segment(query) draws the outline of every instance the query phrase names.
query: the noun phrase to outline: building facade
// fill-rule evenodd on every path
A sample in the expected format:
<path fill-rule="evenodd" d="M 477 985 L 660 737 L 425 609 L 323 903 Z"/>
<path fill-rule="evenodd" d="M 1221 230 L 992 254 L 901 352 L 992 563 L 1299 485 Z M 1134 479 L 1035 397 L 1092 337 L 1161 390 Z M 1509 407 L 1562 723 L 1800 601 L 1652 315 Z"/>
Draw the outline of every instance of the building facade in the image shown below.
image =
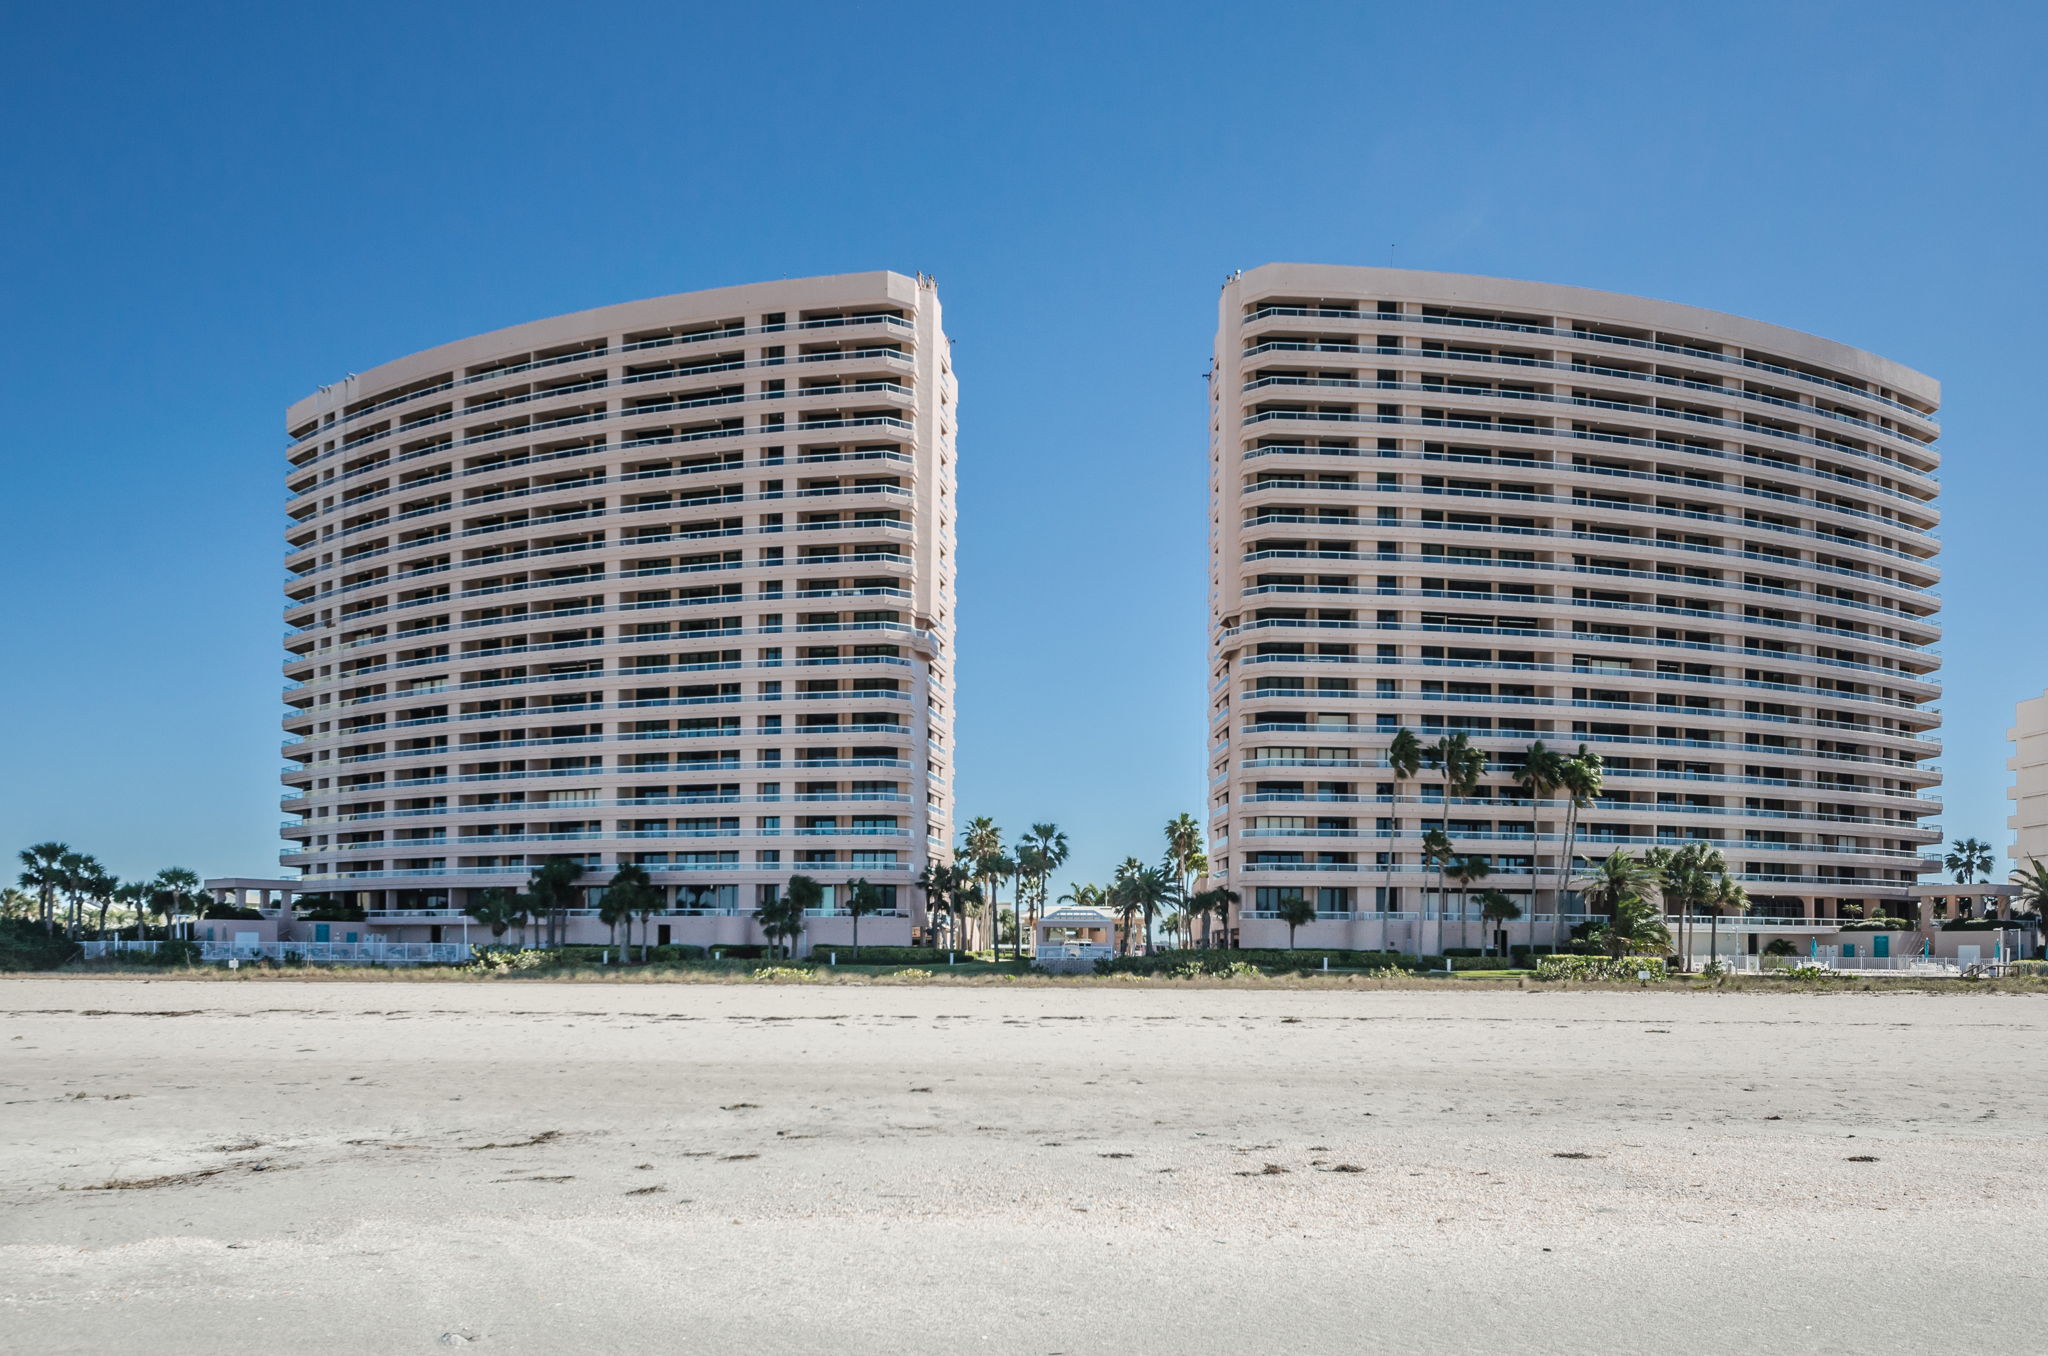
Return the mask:
<path fill-rule="evenodd" d="M 1937 679 L 1936 382 L 1881 357 L 1783 328 L 1685 306 L 1570 287 L 1430 272 L 1274 264 L 1237 275 L 1223 287 L 1211 390 L 1211 819 L 1213 876 L 1240 894 L 1245 945 L 1285 941 L 1275 909 L 1293 893 L 1317 906 L 1300 944 L 1414 950 L 1481 943 L 1484 928 L 1452 883 L 1447 906 L 1423 860 L 1423 834 L 1438 828 L 1522 911 L 1508 940 L 1543 943 L 1583 917 L 1558 901 L 1567 805 L 1555 796 L 1533 802 L 1512 777 L 1530 744 L 1602 755 L 1605 790 L 1579 813 L 1575 860 L 1702 839 L 1719 846 L 1755 905 L 1750 919 L 1723 921 L 1742 947 L 1782 934 L 1802 949 L 1847 918 L 1912 912 L 1910 890 L 1932 841 Z M 1476 792 L 1447 801 L 1441 774 L 1395 777 L 1386 754 L 1403 727 L 1427 744 L 1462 731 L 1488 758 Z"/>
<path fill-rule="evenodd" d="M 2016 748 L 2007 765 L 2013 777 L 2007 794 L 2015 808 L 2007 823 L 2014 837 L 2007 855 L 2016 868 L 2025 869 L 2037 860 L 2048 864 L 2048 694 L 2017 703 L 2015 721 L 2007 736 Z"/>
<path fill-rule="evenodd" d="M 590 905 L 620 863 L 641 864 L 663 895 L 649 933 L 684 943 L 757 941 L 752 910 L 799 872 L 829 886 L 812 940 L 839 938 L 846 883 L 860 878 L 880 886 L 895 915 L 864 919 L 863 941 L 907 942 L 920 919 L 916 877 L 950 843 L 957 390 L 933 282 L 882 272 L 766 283 L 638 301 L 515 326 L 418 353 L 321 389 L 288 410 L 284 854 L 310 889 L 368 909 L 370 927 L 393 940 L 453 940 L 479 890 L 522 886 L 542 857 L 576 858 Z M 571 917 L 571 940 L 600 940 L 606 932 L 588 912 Z"/>

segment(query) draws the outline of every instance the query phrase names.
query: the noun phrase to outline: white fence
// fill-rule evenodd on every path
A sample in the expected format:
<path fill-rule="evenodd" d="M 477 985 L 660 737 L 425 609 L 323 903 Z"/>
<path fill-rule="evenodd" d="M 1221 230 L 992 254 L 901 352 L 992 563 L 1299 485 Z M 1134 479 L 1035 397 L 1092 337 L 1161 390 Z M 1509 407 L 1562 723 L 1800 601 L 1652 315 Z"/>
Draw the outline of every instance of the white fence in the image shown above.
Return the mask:
<path fill-rule="evenodd" d="M 376 941 L 357 943 L 284 942 L 280 943 L 241 943 L 230 941 L 196 941 L 202 961 L 211 962 L 269 960 L 279 962 L 295 960 L 311 964 L 460 964 L 470 960 L 470 948 L 460 943 L 399 943 Z M 158 941 L 88 941 L 81 943 L 85 959 L 99 959 L 118 952 L 155 952 L 164 944 Z"/>
<path fill-rule="evenodd" d="M 1833 948 L 1823 948 L 1818 955 L 1797 954 L 1786 956 L 1724 954 L 1717 959 L 1735 973 L 1757 973 L 1811 966 L 1842 973 L 1894 974 L 1904 976 L 1957 977 L 1961 972 L 1961 964 L 1955 958 L 1912 956 L 1879 957 L 1862 955 L 1845 957 L 1830 953 Z M 1715 958 L 1696 958 L 1696 966 Z"/>

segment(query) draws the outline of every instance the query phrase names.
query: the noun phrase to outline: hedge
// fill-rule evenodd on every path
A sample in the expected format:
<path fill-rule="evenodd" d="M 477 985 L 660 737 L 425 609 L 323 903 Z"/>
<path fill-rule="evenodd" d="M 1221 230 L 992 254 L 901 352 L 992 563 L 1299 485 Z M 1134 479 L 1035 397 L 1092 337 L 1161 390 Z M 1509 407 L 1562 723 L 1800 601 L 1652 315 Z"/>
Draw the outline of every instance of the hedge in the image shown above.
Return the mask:
<path fill-rule="evenodd" d="M 1541 980 L 1570 980 L 1639 982 L 1639 975 L 1646 973 L 1649 980 L 1660 981 L 1667 977 L 1664 957 L 1632 956 L 1619 959 L 1570 955 L 1549 955 L 1541 958 L 1536 965 L 1536 979 Z"/>
<path fill-rule="evenodd" d="M 709 954 L 704 946 L 677 944 L 650 945 L 644 948 L 637 942 L 631 945 L 578 944 L 564 945 L 554 949 L 553 954 L 558 961 L 564 963 L 601 964 L 608 963 L 615 965 L 640 963 L 644 949 L 647 962 L 653 964 L 672 964 L 704 960 Z"/>
<path fill-rule="evenodd" d="M 819 963 L 854 964 L 885 965 L 920 965 L 945 964 L 949 956 L 955 953 L 933 947 L 911 946 L 862 946 L 856 951 L 854 947 L 823 944 L 812 947 L 811 959 Z"/>

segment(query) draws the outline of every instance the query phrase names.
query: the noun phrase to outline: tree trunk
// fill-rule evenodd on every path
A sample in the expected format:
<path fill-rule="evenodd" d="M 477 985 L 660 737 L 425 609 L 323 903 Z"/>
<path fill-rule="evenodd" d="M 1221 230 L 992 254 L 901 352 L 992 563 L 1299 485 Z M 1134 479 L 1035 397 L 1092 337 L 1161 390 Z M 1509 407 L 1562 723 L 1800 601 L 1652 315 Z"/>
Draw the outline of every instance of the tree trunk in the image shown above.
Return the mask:
<path fill-rule="evenodd" d="M 1562 950 L 1565 934 L 1564 912 L 1568 882 L 1574 858 L 1577 809 L 1577 801 L 1573 799 L 1568 802 L 1565 824 L 1565 837 L 1559 864 L 1554 900 L 1553 950 Z"/>

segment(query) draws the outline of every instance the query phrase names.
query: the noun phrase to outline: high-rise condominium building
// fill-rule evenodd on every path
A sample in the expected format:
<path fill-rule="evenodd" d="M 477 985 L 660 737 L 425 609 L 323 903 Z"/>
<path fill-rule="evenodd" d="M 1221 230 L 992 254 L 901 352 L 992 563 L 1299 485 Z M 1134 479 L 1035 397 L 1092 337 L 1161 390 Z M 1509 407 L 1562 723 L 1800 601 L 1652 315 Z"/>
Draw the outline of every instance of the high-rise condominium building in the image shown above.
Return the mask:
<path fill-rule="evenodd" d="M 2007 826 L 2014 832 L 2008 856 L 2016 867 L 2029 870 L 2035 861 L 2048 861 L 2048 694 L 2018 702 L 2014 724 L 2007 733 L 2016 750 L 2006 765 L 2013 775 L 2007 794 L 2014 807 Z"/>
<path fill-rule="evenodd" d="M 1210 769 L 1214 873 L 1241 895 L 1245 943 L 1284 941 L 1280 904 L 1297 893 L 1318 909 L 1301 943 L 1368 948 L 1475 944 L 1493 928 L 1465 922 L 1456 879 L 1441 910 L 1423 836 L 1437 828 L 1488 871 L 1470 890 L 1498 889 L 1523 911 L 1508 940 L 1544 943 L 1580 915 L 1556 903 L 1568 805 L 1556 794 L 1534 803 L 1512 778 L 1529 745 L 1602 756 L 1605 789 L 1578 813 L 1575 859 L 1704 840 L 1719 847 L 1755 905 L 1737 945 L 1780 934 L 1800 949 L 1847 917 L 1902 912 L 1931 834 L 1936 642 L 1936 382 L 1874 354 L 1751 320 L 1632 296 L 1492 278 L 1372 268 L 1274 264 L 1238 275 L 1223 287 L 1212 386 Z M 1441 772 L 1395 775 L 1387 752 L 1403 727 L 1428 745 L 1461 731 L 1488 759 L 1476 789 L 1447 801 Z"/>
<path fill-rule="evenodd" d="M 654 935 L 680 942 L 749 941 L 754 907 L 798 872 L 826 883 L 829 915 L 856 878 L 878 885 L 899 916 L 867 919 L 862 940 L 907 942 L 920 906 L 911 887 L 930 852 L 950 842 L 956 391 L 934 283 L 886 272 L 767 283 L 651 299 L 542 320 L 440 346 L 322 388 L 288 410 L 286 865 L 300 868 L 307 885 L 368 908 L 374 930 L 393 940 L 447 941 L 481 889 L 523 886 L 542 857 L 572 856 L 597 888 L 624 862 L 644 866 L 663 896 Z M 808 931 L 814 941 L 843 937 L 846 919 L 826 915 Z M 599 940 L 607 931 L 586 914 L 572 922 L 571 940 Z"/>

